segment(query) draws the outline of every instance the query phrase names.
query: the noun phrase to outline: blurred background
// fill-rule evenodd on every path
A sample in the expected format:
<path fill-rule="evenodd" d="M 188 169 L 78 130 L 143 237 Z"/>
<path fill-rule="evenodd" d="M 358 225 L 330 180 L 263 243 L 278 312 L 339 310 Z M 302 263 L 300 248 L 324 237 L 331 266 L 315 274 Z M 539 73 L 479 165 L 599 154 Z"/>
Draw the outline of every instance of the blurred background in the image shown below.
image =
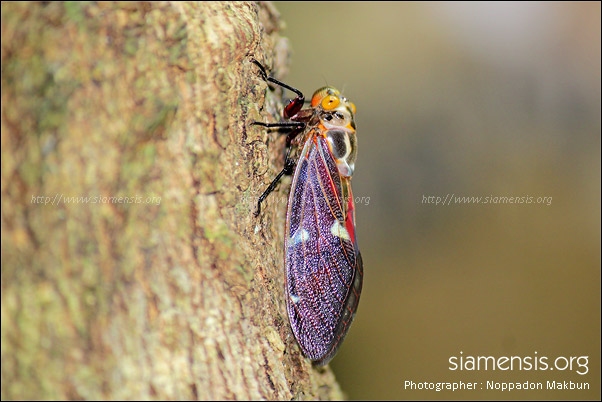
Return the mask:
<path fill-rule="evenodd" d="M 600 369 L 601 53 L 600 3 L 482 3 L 274 2 L 286 25 L 283 35 L 289 38 L 293 53 L 290 74 L 283 80 L 310 95 L 325 83 L 337 87 L 356 104 L 359 148 L 352 188 L 356 198 L 357 234 L 364 261 L 364 288 L 356 319 L 339 353 L 330 364 L 349 399 L 600 399 Z M 452 356 L 495 356 L 546 357 L 550 366 L 557 357 L 589 356 L 586 375 L 583 368 L 548 371 L 450 370 Z M 590 390 L 507 392 L 486 390 L 486 381 L 526 382 L 567 381 L 589 384 Z M 404 382 L 481 382 L 484 388 L 473 391 L 439 392 L 407 389 Z M 503 203 L 500 197 L 520 197 L 521 204 Z"/>

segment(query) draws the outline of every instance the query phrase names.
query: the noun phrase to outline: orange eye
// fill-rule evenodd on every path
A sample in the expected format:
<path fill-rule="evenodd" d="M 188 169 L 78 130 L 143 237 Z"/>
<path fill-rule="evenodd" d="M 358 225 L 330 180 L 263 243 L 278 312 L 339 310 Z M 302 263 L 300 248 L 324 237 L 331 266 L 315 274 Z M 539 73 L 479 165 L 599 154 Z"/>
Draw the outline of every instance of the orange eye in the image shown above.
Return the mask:
<path fill-rule="evenodd" d="M 354 103 L 350 102 L 349 101 L 349 105 L 353 114 L 357 113 L 356 112 L 356 107 Z"/>
<path fill-rule="evenodd" d="M 331 87 L 326 86 L 319 89 L 315 91 L 312 97 L 311 102 L 311 107 L 316 107 L 320 105 L 327 110 L 331 110 L 337 107 L 340 103 L 339 91 Z"/>
<path fill-rule="evenodd" d="M 331 110 L 335 108 L 340 104 L 340 100 L 339 97 L 333 95 L 329 95 L 325 97 L 324 97 L 321 102 L 322 107 L 326 110 Z"/>

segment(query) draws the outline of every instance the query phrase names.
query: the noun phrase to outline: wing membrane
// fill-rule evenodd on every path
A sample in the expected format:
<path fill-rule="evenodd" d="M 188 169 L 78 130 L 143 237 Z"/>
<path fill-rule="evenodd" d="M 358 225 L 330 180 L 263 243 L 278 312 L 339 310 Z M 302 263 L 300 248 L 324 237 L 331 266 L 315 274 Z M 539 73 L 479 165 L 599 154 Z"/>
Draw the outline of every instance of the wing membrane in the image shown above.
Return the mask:
<path fill-rule="evenodd" d="M 346 200 L 343 195 L 351 193 L 348 178 L 343 178 L 339 175 L 335 160 L 323 136 L 313 135 L 305 142 L 292 183 L 287 214 L 285 262 L 287 273 L 287 306 L 293 330 L 305 354 L 311 359 L 323 364 L 328 362 L 345 336 L 359 300 L 362 283 L 362 263 L 355 239 L 353 214 L 353 199 Z"/>

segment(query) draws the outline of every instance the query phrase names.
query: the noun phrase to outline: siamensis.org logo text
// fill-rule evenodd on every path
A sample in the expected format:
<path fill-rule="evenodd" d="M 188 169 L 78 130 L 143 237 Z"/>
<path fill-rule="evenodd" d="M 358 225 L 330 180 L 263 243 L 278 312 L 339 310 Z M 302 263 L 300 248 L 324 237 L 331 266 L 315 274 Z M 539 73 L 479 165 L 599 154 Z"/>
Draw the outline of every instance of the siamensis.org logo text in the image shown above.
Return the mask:
<path fill-rule="evenodd" d="M 533 356 L 503 356 L 499 357 L 489 356 L 463 356 L 462 350 L 459 356 L 451 356 L 449 359 L 449 370 L 454 371 L 483 371 L 491 370 L 510 371 L 544 371 L 548 370 L 569 371 L 573 371 L 580 375 L 584 375 L 588 373 L 588 356 L 568 356 L 570 357 L 559 356 L 555 358 L 550 358 L 547 356 L 538 356 L 536 350 Z"/>

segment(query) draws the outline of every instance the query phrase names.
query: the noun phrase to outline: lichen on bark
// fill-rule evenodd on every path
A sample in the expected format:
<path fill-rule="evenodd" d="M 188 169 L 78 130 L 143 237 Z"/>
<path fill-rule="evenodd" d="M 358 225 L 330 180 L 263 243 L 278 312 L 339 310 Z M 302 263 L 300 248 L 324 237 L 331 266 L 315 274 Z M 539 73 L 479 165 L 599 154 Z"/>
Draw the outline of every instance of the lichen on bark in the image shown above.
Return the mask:
<path fill-rule="evenodd" d="M 290 332 L 284 307 L 282 252 L 283 205 L 269 202 L 260 218 L 253 217 L 254 201 L 277 171 L 280 152 L 274 137 L 248 124 L 251 120 L 269 119 L 268 106 L 275 99 L 248 58 L 257 57 L 279 75 L 285 73 L 288 61 L 287 42 L 279 36 L 280 19 L 271 3 L 235 2 L 170 3 L 2 3 L 2 184 L 2 399 L 339 399 L 342 395 L 329 369 L 315 369 L 301 355 Z"/>

